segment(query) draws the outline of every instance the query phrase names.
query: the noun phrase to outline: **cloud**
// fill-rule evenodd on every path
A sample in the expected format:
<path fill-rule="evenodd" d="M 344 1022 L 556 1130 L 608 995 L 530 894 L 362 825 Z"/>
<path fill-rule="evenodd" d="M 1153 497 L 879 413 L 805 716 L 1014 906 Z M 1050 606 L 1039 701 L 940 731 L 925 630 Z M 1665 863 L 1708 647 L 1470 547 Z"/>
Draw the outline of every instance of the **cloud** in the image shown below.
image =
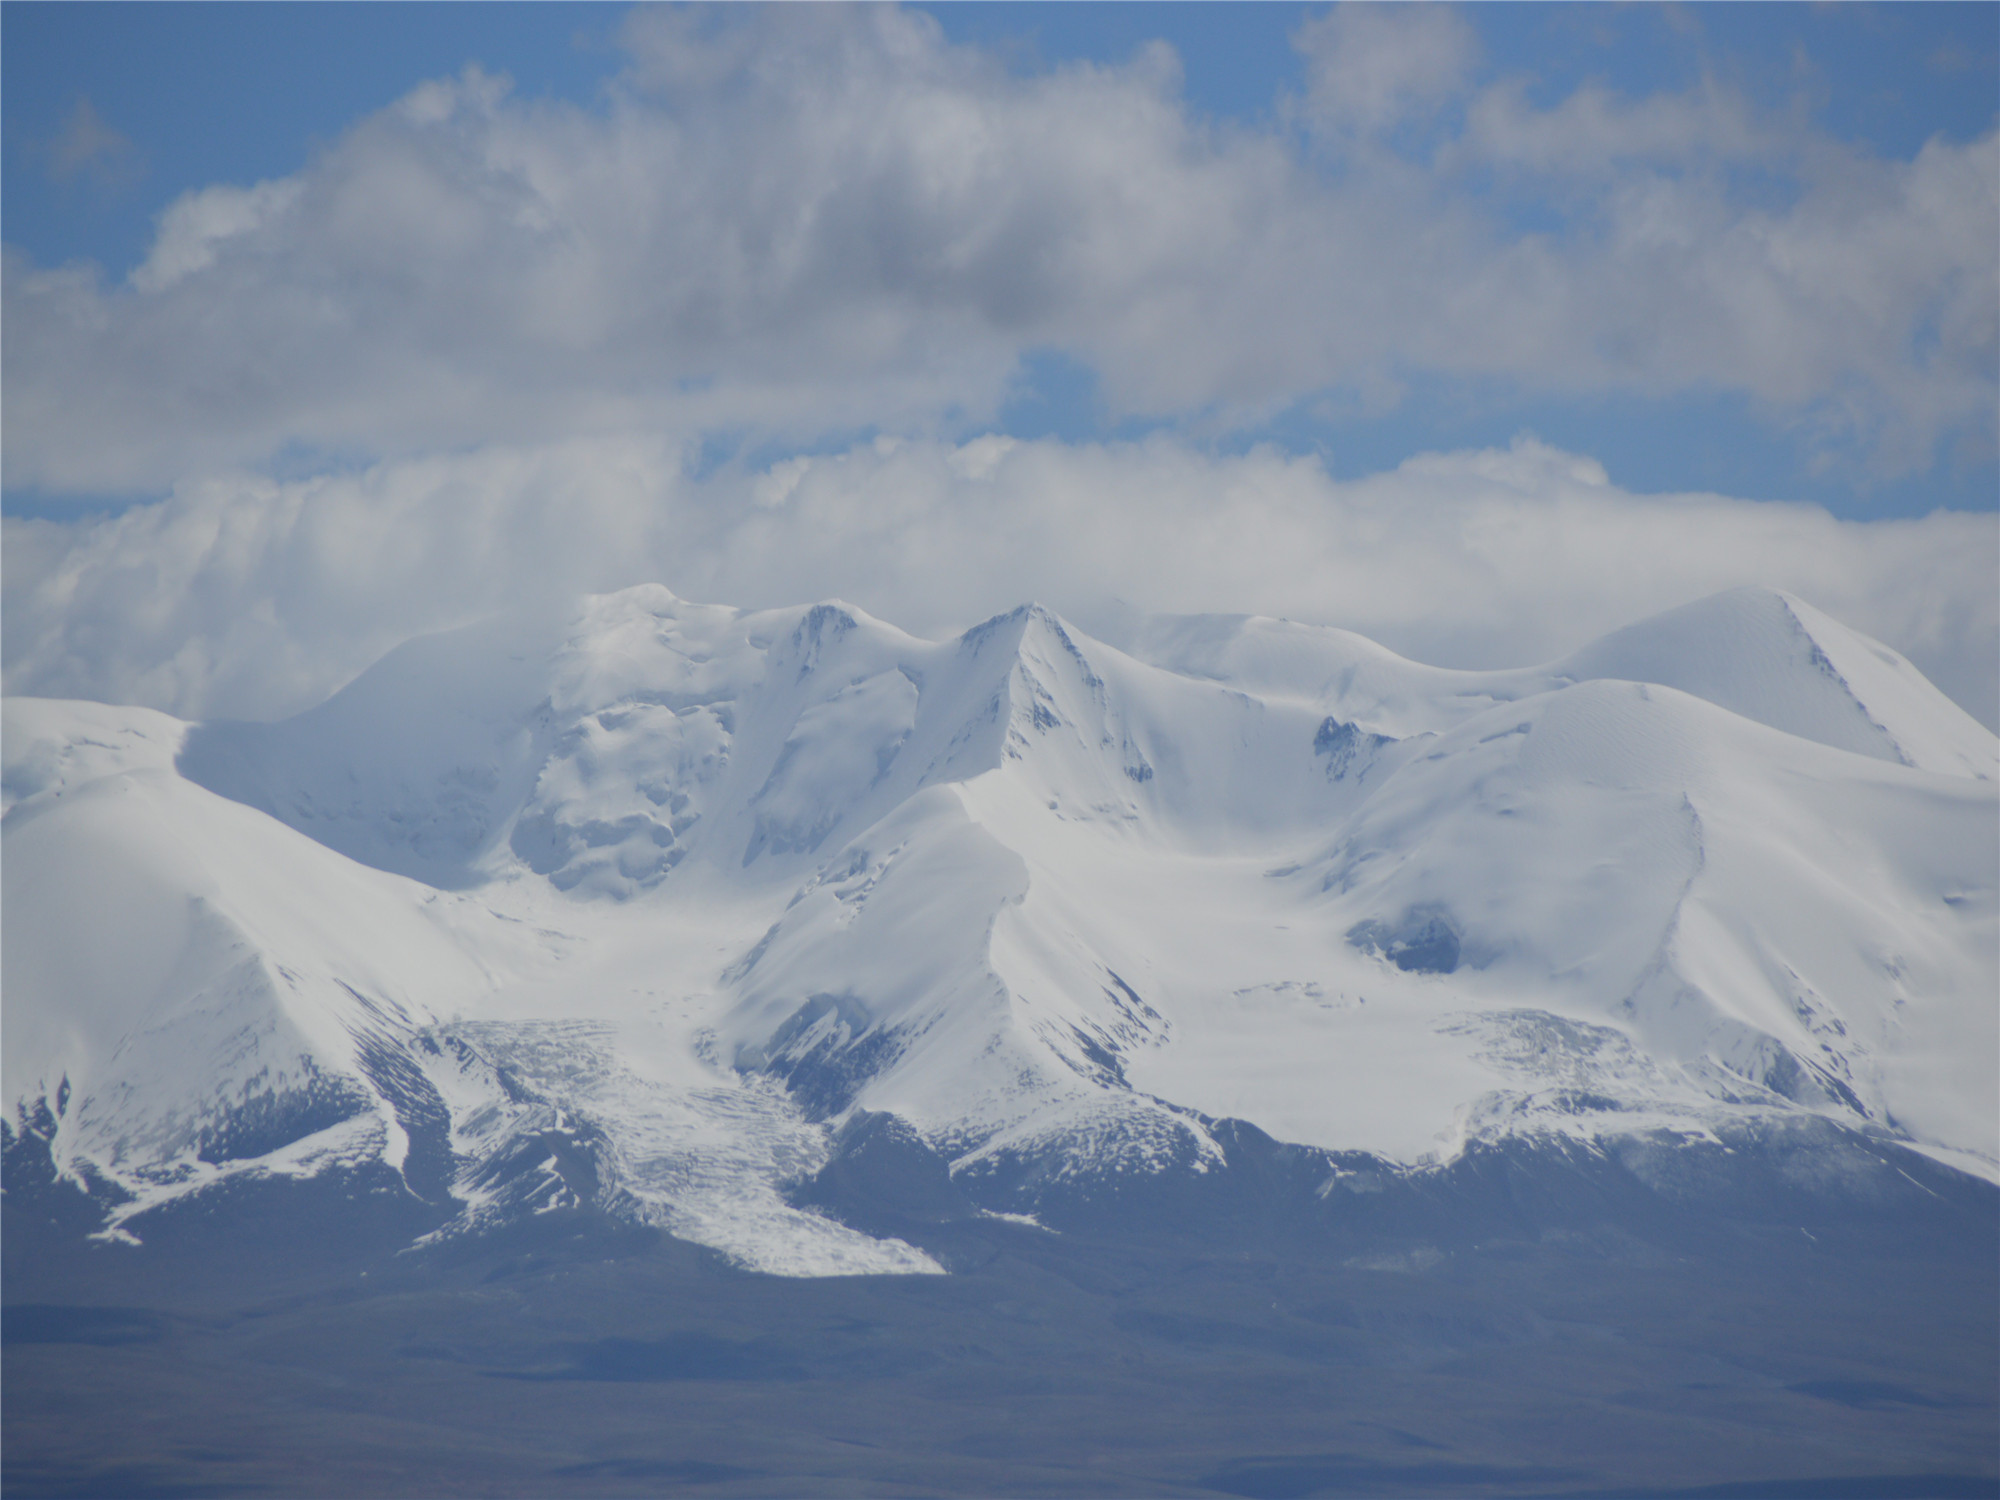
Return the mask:
<path fill-rule="evenodd" d="M 1094 370 L 1105 411 L 1231 428 L 1330 392 L 1372 401 L 1423 374 L 1499 382 L 1528 393 L 1739 393 L 1817 437 L 1829 460 L 1916 472 L 1947 442 L 1992 450 L 2000 321 L 1996 138 L 1932 142 L 1911 161 L 1882 161 L 1758 112 L 1719 86 L 1632 100 L 1590 87 L 1541 109 L 1515 80 L 1485 80 L 1464 19 L 1448 10 L 1341 8 L 1301 29 L 1315 134 L 1218 126 L 1189 113 L 1171 51 L 1149 47 L 1126 64 L 1013 76 L 987 53 L 948 45 L 929 16 L 885 8 L 645 9 L 628 21 L 629 67 L 596 110 L 522 99 L 474 68 L 359 121 L 292 177 L 251 187 L 209 186 L 166 207 L 150 257 L 121 285 L 81 267 L 43 268 L 10 250 L 4 262 L 4 480 L 53 492 L 161 490 L 192 475 L 302 452 L 378 457 L 641 432 L 727 432 L 800 443 L 861 429 L 956 436 L 993 421 L 1027 355 L 1056 349 Z"/>
<path fill-rule="evenodd" d="M 180 196 L 160 217 L 155 239 L 147 259 L 131 272 L 131 285 L 142 294 L 159 294 L 182 280 L 213 265 L 231 240 L 250 236 L 281 217 L 298 196 L 301 185 L 297 180 L 265 182 L 247 190 L 219 184 Z"/>
<path fill-rule="evenodd" d="M 1524 438 L 1507 449 L 1416 456 L 1388 474 L 1337 483 L 1314 461 L 1263 451 L 1221 458 L 1165 436 L 1134 444 L 880 439 L 830 454 L 696 476 L 676 443 L 625 436 L 425 457 L 283 484 L 257 476 L 189 482 L 161 503 L 77 523 L 8 520 L 3 543 L 6 690 L 142 703 L 186 715 L 276 716 L 312 704 L 405 637 L 499 611 L 564 601 L 579 592 L 660 580 L 685 597 L 758 607 L 840 596 L 908 629 L 940 635 L 1032 598 L 1113 637 L 1133 611 L 1252 611 L 1349 627 L 1425 661 L 1487 667 L 1549 659 L 1640 616 L 1743 582 L 1781 586 L 1901 650 L 1991 727 L 2000 672 L 2000 524 L 1991 516 L 1937 514 L 1919 521 L 1839 522 L 1820 509 L 1699 495 L 1639 496 L 1618 488 L 1595 462 Z"/>
<path fill-rule="evenodd" d="M 1698 89 L 1631 100 L 1591 81 L 1555 105 L 1541 109 L 1529 101 L 1528 79 L 1513 76 L 1482 90 L 1469 102 L 1467 128 L 1457 143 L 1460 160 L 1598 182 L 1633 164 L 1684 166 L 1696 163 L 1786 161 L 1802 143 L 1796 131 L 1779 122 L 1762 120 L 1744 97 L 1708 78 Z"/>
<path fill-rule="evenodd" d="M 1442 5 L 1402 6 L 1363 2 L 1337 5 L 1300 26 L 1293 43 L 1307 61 L 1307 108 L 1315 124 L 1338 135 L 1378 134 L 1441 106 L 1462 94 L 1480 50 L 1475 31 L 1461 15 Z"/>
<path fill-rule="evenodd" d="M 87 173 L 104 186 L 123 186 L 135 178 L 139 169 L 138 154 L 132 142 L 102 119 L 88 98 L 79 94 L 62 134 L 39 147 L 48 176 L 61 183 Z"/>

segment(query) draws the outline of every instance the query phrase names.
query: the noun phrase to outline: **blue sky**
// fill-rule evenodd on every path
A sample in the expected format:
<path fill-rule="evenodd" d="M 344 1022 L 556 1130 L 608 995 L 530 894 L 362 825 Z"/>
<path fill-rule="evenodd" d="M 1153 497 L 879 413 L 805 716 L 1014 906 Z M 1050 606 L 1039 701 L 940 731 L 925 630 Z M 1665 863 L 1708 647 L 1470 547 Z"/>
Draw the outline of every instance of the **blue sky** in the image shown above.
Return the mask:
<path fill-rule="evenodd" d="M 1032 597 L 1106 630 L 1138 610 L 1257 611 L 1351 627 L 1423 660 L 1478 667 L 1545 661 L 1644 614 L 1743 583 L 1785 588 L 1904 652 L 1988 725 L 2000 723 L 2000 8 L 1990 5 L 1035 5 L 638 7 L 585 4 L 6 4 L 0 6 L 5 343 L 0 345 L 0 640 L 8 689 L 264 717 L 309 705 L 403 639 L 535 599 L 647 582 L 746 607 L 838 596 L 916 631 L 946 632 Z"/>
<path fill-rule="evenodd" d="M 338 5 L 8 4 L 4 7 L 5 241 L 44 267 L 87 258 L 119 279 L 145 259 L 161 210 L 187 190 L 287 177 L 353 125 L 427 79 L 453 76 L 470 61 L 512 78 L 516 100 L 554 99 L 603 110 L 608 85 L 629 63 L 619 41 L 623 7 L 460 4 Z M 1502 445 L 1521 430 L 1602 459 L 1620 482 L 1642 490 L 1708 489 L 1761 498 L 1810 498 L 1843 515 L 1921 514 L 1936 506 L 1992 508 L 2000 491 L 1989 436 L 1940 443 L 1930 463 L 1886 468 L 1816 443 L 1812 418 L 1754 393 L 1683 379 L 1674 390 L 1547 390 L 1517 379 L 1415 368 L 1398 376 L 1406 390 L 1391 410 L 1364 410 L 1315 390 L 1252 417 L 1191 422 L 1188 410 L 1106 412 L 1087 356 L 1054 347 L 1025 350 L 1002 407 L 982 420 L 1013 433 L 1078 439 L 1186 427 L 1227 450 L 1265 441 L 1320 455 L 1337 474 L 1369 473 L 1421 449 Z M 1531 99 L 1551 105 L 1591 81 L 1635 100 L 1719 78 L 1759 107 L 1886 160 L 1909 160 L 1934 136 L 1969 142 L 1994 126 L 2000 7 L 1982 5 L 1633 7 L 1492 5 L 1465 12 L 1482 50 L 1480 76 L 1526 78 Z M 1156 38 L 1177 50 L 1190 114 L 1254 131 L 1297 134 L 1285 108 L 1305 89 L 1305 60 L 1293 39 L 1316 9 L 1297 5 L 973 5 L 932 6 L 950 41 L 986 51 L 1017 75 L 1045 74 L 1084 61 L 1118 66 Z M 1542 218 L 1560 231 L 1570 205 L 1529 194 L 1496 206 L 1526 233 Z M 10 509 L 60 510 L 80 497 L 14 483 Z"/>

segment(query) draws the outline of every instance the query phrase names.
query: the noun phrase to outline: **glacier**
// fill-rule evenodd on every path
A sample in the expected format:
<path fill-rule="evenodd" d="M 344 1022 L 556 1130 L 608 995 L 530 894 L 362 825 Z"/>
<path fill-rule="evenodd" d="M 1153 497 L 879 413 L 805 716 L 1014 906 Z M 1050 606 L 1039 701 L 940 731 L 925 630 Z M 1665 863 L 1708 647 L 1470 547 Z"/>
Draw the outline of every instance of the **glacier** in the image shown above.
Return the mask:
<path fill-rule="evenodd" d="M 1758 1143 L 1793 1142 L 1792 1178 L 1909 1179 L 1914 1164 L 2000 1182 L 2000 743 L 1895 653 L 1783 593 L 1742 589 L 1641 621 L 1544 667 L 1476 672 L 1425 667 L 1339 629 L 1254 617 L 1149 617 L 1110 644 L 1033 605 L 936 642 L 837 602 L 745 613 L 644 586 L 406 642 L 319 707 L 280 723 L 185 722 L 145 709 L 23 698 L 4 703 L 4 1079 L 9 1157 L 32 1146 L 102 1239 L 143 1241 L 158 1214 L 231 1183 L 383 1170 L 432 1213 L 432 1243 L 579 1208 L 663 1230 L 749 1269 L 791 1276 L 941 1272 L 920 1213 L 870 1217 L 841 1191 L 868 1162 L 892 1161 L 928 1210 L 1044 1227 L 1151 1191 L 1184 1219 L 1250 1159 L 1282 1162 L 1307 1210 L 1338 1216 L 1387 1183 L 1438 1183 L 1483 1151 L 1526 1149 L 1620 1165 L 1655 1183 Z"/>

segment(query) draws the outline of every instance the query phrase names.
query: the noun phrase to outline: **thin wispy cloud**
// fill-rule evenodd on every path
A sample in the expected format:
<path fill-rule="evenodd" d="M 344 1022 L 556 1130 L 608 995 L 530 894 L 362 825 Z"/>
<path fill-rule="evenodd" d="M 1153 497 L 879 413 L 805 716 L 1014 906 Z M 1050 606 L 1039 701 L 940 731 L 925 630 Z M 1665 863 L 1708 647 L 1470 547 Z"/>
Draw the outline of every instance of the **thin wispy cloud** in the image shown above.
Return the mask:
<path fill-rule="evenodd" d="M 62 134 L 36 148 L 48 176 L 61 183 L 85 176 L 106 187 L 124 186 L 135 180 L 142 169 L 138 151 L 130 139 L 104 121 L 88 97 L 78 95 Z"/>
<path fill-rule="evenodd" d="M 286 482 L 244 477 L 186 483 L 169 501 L 80 526 L 13 522 L 3 556 L 8 690 L 144 703 L 186 715 L 277 716 L 315 703 L 405 637 L 511 609 L 566 605 L 577 593 L 661 581 L 686 598 L 759 607 L 839 596 L 903 627 L 941 635 L 1036 599 L 1115 639 L 1134 611 L 1253 611 L 1355 629 L 1423 660 L 1466 666 L 1520 665 L 1553 658 L 1639 616 L 1747 582 L 1787 588 L 1900 649 L 1990 725 L 1997 717 L 2000 539 L 1990 517 L 1942 513 L 1918 521 L 1841 522 L 1819 508 L 1699 496 L 1637 496 L 1614 485 L 1594 461 L 1526 440 L 1502 450 L 1420 457 L 1372 479 L 1335 483 L 1315 460 L 1262 451 L 1222 458 L 1163 435 L 1138 444 L 882 441 L 843 452 L 694 478 L 673 440 L 619 436 L 407 460 L 349 474 Z"/>

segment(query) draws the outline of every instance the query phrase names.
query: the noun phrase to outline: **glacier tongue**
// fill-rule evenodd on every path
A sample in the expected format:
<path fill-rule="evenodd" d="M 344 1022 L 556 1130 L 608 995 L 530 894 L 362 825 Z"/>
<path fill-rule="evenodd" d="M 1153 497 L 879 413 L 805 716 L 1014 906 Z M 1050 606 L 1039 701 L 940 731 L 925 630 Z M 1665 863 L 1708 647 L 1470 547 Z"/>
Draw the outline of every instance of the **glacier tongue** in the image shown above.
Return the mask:
<path fill-rule="evenodd" d="M 1749 1121 L 1821 1118 L 1996 1176 L 1997 743 L 1899 658 L 1785 595 L 1743 590 L 1639 623 L 1548 667 L 1476 674 L 1421 667 L 1345 632 L 1246 618 L 1154 619 L 1120 652 L 1029 606 L 943 642 L 920 641 L 841 603 L 743 614 L 646 587 L 586 600 L 569 618 L 507 620 L 408 643 L 320 707 L 280 725 L 184 724 L 144 710 L 11 699 L 6 708 L 5 1084 L 16 1131 L 44 1130 L 58 1166 L 105 1197 L 108 1223 L 141 1234 L 150 1208 L 235 1173 L 307 1173 L 376 1158 L 450 1219 L 445 1236 L 553 1211 L 601 1211 L 657 1225 L 757 1269 L 796 1275 L 939 1270 L 930 1254 L 806 1207 L 798 1186 L 829 1165 L 842 1122 L 895 1116 L 990 1211 L 1033 1212 L 1046 1194 L 1120 1179 L 1223 1172 L 1241 1120 L 1283 1142 L 1425 1170 L 1480 1140 L 1706 1138 Z"/>

